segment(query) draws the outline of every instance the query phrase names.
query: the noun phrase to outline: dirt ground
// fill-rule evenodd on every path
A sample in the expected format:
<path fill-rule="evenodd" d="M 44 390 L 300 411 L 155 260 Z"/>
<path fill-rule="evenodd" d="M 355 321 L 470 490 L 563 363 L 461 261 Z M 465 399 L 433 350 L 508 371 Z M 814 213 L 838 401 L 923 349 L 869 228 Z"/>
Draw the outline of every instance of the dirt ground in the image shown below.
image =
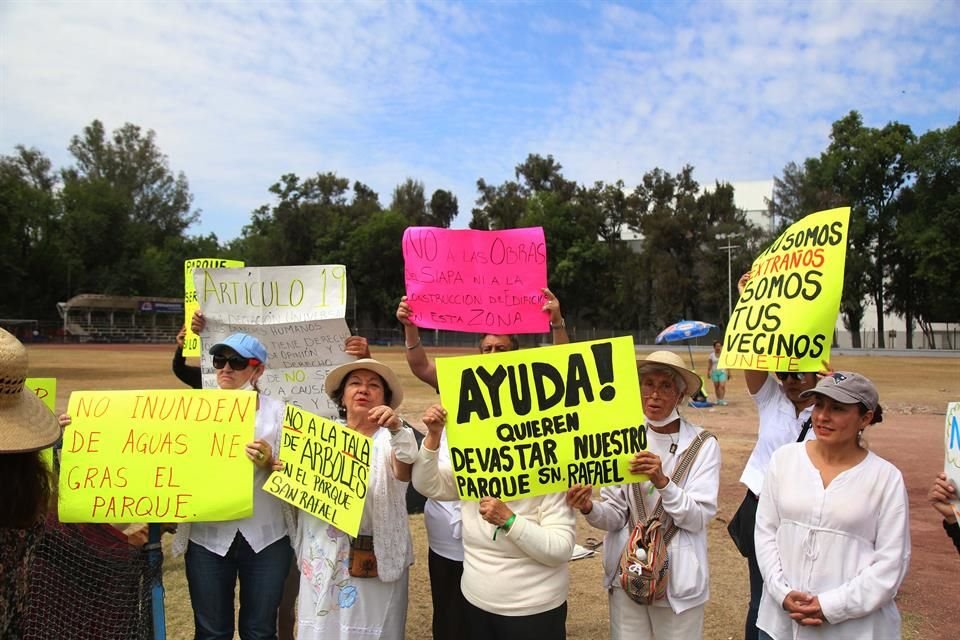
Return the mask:
<path fill-rule="evenodd" d="M 944 416 L 947 402 L 960 400 L 960 358 L 835 356 L 834 369 L 859 371 L 874 380 L 880 390 L 885 419 L 869 432 L 872 449 L 901 468 L 910 494 L 912 549 L 911 567 L 897 599 L 904 621 L 904 637 L 911 640 L 946 639 L 955 621 L 954 610 L 934 595 L 955 584 L 960 560 L 942 529 L 939 518 L 925 500 L 933 476 L 942 469 Z M 724 530 L 744 494 L 738 479 L 756 436 L 756 412 L 739 374 L 735 371 L 726 394 L 730 405 L 708 409 L 686 408 L 685 417 L 717 433 L 723 453 L 719 511 L 709 530 L 711 598 L 707 608 L 705 638 L 720 640 L 740 638 L 748 595 L 747 567 Z M 71 391 L 84 389 L 180 388 L 170 369 L 171 348 L 150 346 L 44 346 L 29 346 L 30 376 L 58 378 L 57 408 L 64 410 Z M 567 629 L 570 639 L 607 638 L 608 623 L 606 597 L 601 587 L 601 556 L 570 562 L 571 583 Z M 418 560 L 411 571 L 407 637 L 413 640 L 430 638 L 431 603 L 426 565 L 426 541 L 422 515 L 409 518 Z M 181 559 L 167 555 L 164 567 L 168 637 L 175 640 L 192 638 L 192 618 Z M 404 364 L 402 349 L 374 349 L 374 355 L 389 364 L 402 376 L 407 396 L 402 411 L 409 421 L 417 423 L 424 409 L 438 398 L 434 392 L 414 379 Z M 601 539 L 603 532 L 591 528 L 582 519 L 578 519 L 577 540 L 582 545 L 591 537 Z M 699 370 L 706 371 L 706 354 L 697 355 Z"/>

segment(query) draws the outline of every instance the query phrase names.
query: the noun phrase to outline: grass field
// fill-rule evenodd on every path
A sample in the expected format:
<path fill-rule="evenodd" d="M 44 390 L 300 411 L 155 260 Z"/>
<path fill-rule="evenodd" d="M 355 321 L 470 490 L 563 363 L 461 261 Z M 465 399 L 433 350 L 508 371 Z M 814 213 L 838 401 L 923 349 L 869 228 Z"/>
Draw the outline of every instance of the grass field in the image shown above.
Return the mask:
<path fill-rule="evenodd" d="M 960 401 L 960 357 L 944 358 L 837 356 L 832 363 L 835 369 L 857 370 L 874 380 L 880 390 L 886 420 L 872 430 L 871 445 L 877 453 L 893 462 L 903 471 L 910 495 L 913 548 L 911 569 L 897 599 L 904 619 L 904 637 L 911 640 L 946 639 L 955 624 L 954 607 L 944 606 L 937 594 L 956 582 L 958 558 L 925 498 L 930 483 L 943 464 L 943 421 L 947 401 Z M 687 408 L 684 415 L 718 434 L 723 455 L 719 513 L 709 528 L 711 599 L 707 607 L 705 638 L 721 640 L 741 637 L 748 592 L 746 561 L 738 555 L 724 528 L 738 505 L 744 491 L 738 480 L 756 433 L 756 412 L 740 376 L 735 374 L 728 387 L 729 406 L 702 410 Z M 70 391 L 85 389 L 181 388 L 170 371 L 171 348 L 135 346 L 30 346 L 30 376 L 58 379 L 57 408 L 65 409 Z M 602 570 L 599 556 L 570 563 L 572 577 L 567 628 L 570 639 L 607 638 L 607 598 L 601 587 Z M 417 561 L 411 571 L 407 637 L 413 640 L 430 638 L 431 605 L 426 566 L 426 540 L 422 516 L 410 516 Z M 174 640 L 191 638 L 194 630 L 181 560 L 166 556 L 164 577 L 167 593 L 167 636 Z M 401 412 L 416 425 L 425 408 L 438 399 L 435 393 L 409 375 L 401 349 L 374 349 L 374 354 L 401 374 L 407 395 Z M 602 532 L 592 529 L 580 517 L 577 527 L 577 541 L 582 544 L 588 537 L 602 538 Z M 706 354 L 698 356 L 698 369 L 706 371 Z"/>

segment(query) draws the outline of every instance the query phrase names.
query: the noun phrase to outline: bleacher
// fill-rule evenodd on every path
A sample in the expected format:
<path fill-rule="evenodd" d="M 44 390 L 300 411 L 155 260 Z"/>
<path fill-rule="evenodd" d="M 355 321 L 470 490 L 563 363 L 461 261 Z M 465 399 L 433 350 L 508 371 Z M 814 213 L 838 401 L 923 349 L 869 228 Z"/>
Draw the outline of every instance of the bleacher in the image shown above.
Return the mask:
<path fill-rule="evenodd" d="M 155 298 L 115 296 L 100 294 L 80 294 L 63 303 L 58 303 L 58 309 L 64 321 L 63 325 L 69 337 L 80 342 L 113 343 L 172 343 L 183 321 L 183 306 L 181 298 Z"/>

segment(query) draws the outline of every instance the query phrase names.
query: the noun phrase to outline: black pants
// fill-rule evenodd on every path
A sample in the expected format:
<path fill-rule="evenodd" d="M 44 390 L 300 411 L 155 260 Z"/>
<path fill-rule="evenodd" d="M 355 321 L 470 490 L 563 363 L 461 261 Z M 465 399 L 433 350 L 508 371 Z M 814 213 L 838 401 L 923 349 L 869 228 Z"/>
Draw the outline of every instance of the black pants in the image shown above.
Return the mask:
<path fill-rule="evenodd" d="M 529 640 L 535 638 L 539 640 L 566 640 L 565 624 L 567 611 L 567 602 L 551 610 L 537 614 L 525 616 L 504 616 L 484 611 L 466 602 L 466 617 L 469 628 L 468 640 Z"/>
<path fill-rule="evenodd" d="M 465 601 L 461 588 L 461 581 L 464 563 L 442 557 L 430 549 L 428 555 L 428 564 L 433 607 L 432 627 L 434 640 L 461 640 L 466 637 Z"/>
<path fill-rule="evenodd" d="M 759 569 L 756 554 L 751 535 L 747 558 L 749 574 L 750 590 L 750 600 L 745 623 L 744 636 L 745 640 L 758 640 L 758 631 L 756 625 L 763 588 L 763 579 Z M 741 531 L 751 531 L 755 530 L 756 513 L 758 504 L 758 497 L 748 490 L 740 509 L 744 510 L 741 516 Z"/>

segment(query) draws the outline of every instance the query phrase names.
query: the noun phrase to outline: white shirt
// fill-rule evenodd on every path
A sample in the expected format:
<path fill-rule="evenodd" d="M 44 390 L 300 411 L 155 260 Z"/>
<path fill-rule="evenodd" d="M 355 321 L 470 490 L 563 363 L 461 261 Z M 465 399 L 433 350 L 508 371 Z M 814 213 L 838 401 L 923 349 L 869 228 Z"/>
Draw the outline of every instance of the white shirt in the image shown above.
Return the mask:
<path fill-rule="evenodd" d="M 461 589 L 466 600 L 483 611 L 506 616 L 528 616 L 551 610 L 566 602 L 569 585 L 568 563 L 574 546 L 575 518 L 573 510 L 566 505 L 564 492 L 515 500 L 507 504 L 517 517 L 508 532 L 499 531 L 495 542 L 492 537 L 497 527 L 485 521 L 479 513 L 479 501 L 462 501 L 464 561 Z M 438 465 L 437 452 L 422 446 L 412 472 L 413 485 L 425 496 L 448 500 L 458 497 L 452 470 L 441 470 Z"/>
<path fill-rule="evenodd" d="M 772 458 L 758 505 L 755 536 L 757 561 L 765 583 L 757 625 L 776 640 L 791 638 L 829 638 L 846 640 L 900 638 L 900 617 L 893 599 L 909 567 L 910 553 L 908 499 L 900 470 L 871 451 L 858 465 L 839 474 L 825 490 L 819 473 L 807 454 L 808 443 L 797 443 L 782 447 Z M 791 589 L 817 595 L 827 624 L 808 629 L 792 621 L 781 604 Z"/>
<path fill-rule="evenodd" d="M 462 562 L 464 558 L 462 535 L 462 524 L 461 505 L 459 500 L 443 501 L 428 498 L 424 507 L 424 520 L 427 533 L 429 548 L 438 555 L 449 560 Z M 444 430 L 441 437 L 440 447 L 438 451 L 438 464 L 440 469 L 450 469 L 450 456 L 447 441 L 446 430 Z"/>
<path fill-rule="evenodd" d="M 772 454 L 785 444 L 796 442 L 802 430 L 802 426 L 811 416 L 813 406 L 805 407 L 797 416 L 796 409 L 773 374 L 768 374 L 766 381 L 753 397 L 758 409 L 758 434 L 757 441 L 740 478 L 740 482 L 745 485 L 756 495 L 761 495 L 765 476 Z M 805 440 L 815 439 L 813 428 L 807 430 Z"/>
<path fill-rule="evenodd" d="M 252 465 L 254 477 L 253 502 L 254 514 L 248 518 L 218 522 L 194 522 L 189 530 L 189 540 L 220 556 L 226 556 L 238 530 L 254 552 L 258 553 L 271 544 L 288 535 L 280 500 L 261 489 L 272 471 Z M 284 413 L 284 403 L 259 393 L 259 406 L 256 413 L 255 430 L 255 439 L 262 439 L 269 443 L 275 454 L 279 449 L 280 438 Z"/>
<path fill-rule="evenodd" d="M 651 515 L 658 499 L 662 497 L 664 510 L 679 528 L 668 547 L 670 565 L 666 599 L 655 602 L 653 606 L 669 606 L 676 614 L 700 605 L 709 600 L 709 568 L 707 554 L 707 524 L 716 515 L 721 461 L 720 449 L 716 438 L 709 438 L 704 442 L 681 487 L 671 481 L 661 490 L 648 491 L 653 485 L 648 480 L 641 485 L 647 516 Z M 635 510 L 630 484 L 601 488 L 601 501 L 595 501 L 591 512 L 584 517 L 590 525 L 608 531 L 604 544 L 605 589 L 619 585 L 619 561 L 631 531 L 629 513 Z M 683 453 L 702 429 L 682 419 L 677 441 L 678 447 L 675 454 L 670 454 L 671 436 L 648 431 L 648 450 L 660 456 L 664 475 L 670 476 Z"/>

